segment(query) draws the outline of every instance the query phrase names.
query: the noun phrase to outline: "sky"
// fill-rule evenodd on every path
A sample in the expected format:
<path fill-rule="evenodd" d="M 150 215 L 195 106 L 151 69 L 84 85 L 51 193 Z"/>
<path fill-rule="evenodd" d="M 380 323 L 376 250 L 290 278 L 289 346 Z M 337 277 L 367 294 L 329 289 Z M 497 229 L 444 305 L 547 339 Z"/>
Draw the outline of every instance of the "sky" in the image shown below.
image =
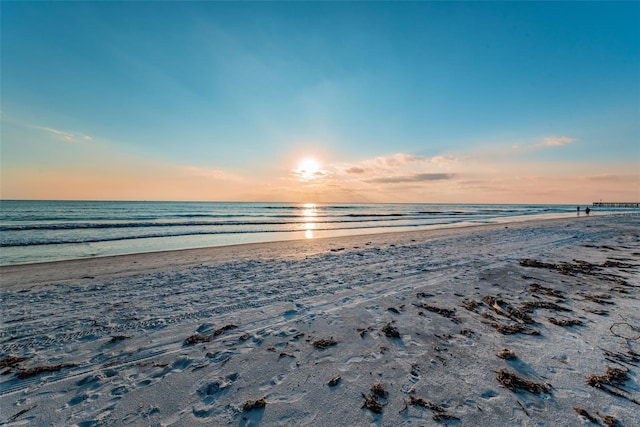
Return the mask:
<path fill-rule="evenodd" d="M 0 197 L 4 199 L 258 201 L 317 202 L 532 203 L 590 203 L 594 201 L 640 201 L 640 2 L 57 2 L 1 1 L 0 73 L 1 167 Z"/>

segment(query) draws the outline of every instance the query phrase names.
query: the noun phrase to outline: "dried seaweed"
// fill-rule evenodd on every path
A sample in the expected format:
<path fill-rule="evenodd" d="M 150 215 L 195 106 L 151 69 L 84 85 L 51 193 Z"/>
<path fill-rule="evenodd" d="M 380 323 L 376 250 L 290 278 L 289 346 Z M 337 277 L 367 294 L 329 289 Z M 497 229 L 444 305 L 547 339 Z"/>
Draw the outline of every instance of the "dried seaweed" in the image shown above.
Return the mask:
<path fill-rule="evenodd" d="M 107 342 L 108 344 L 113 343 L 131 338 L 131 336 L 123 335 L 115 335 L 117 336 L 112 336 L 110 340 Z"/>
<path fill-rule="evenodd" d="M 413 406 L 417 406 L 432 410 L 439 413 L 443 413 L 447 411 L 442 407 L 435 404 L 424 399 L 419 397 L 409 396 L 409 404 Z"/>
<path fill-rule="evenodd" d="M 17 372 L 16 377 L 20 379 L 24 379 L 30 377 L 38 375 L 45 372 L 55 372 L 59 371 L 64 368 L 77 366 L 77 364 L 71 363 L 61 363 L 63 364 L 38 366 L 33 368 L 21 369 Z"/>
<path fill-rule="evenodd" d="M 463 329 L 461 329 L 458 333 L 467 337 L 470 337 L 474 335 L 476 333 L 472 330 L 467 328 Z"/>
<path fill-rule="evenodd" d="M 400 338 L 400 334 L 397 328 L 388 323 L 381 330 L 385 335 L 386 336 L 392 338 Z"/>
<path fill-rule="evenodd" d="M 463 305 L 464 308 L 469 311 L 475 311 L 479 304 L 477 301 L 473 300 L 471 300 Z"/>
<path fill-rule="evenodd" d="M 636 264 L 625 263 L 616 261 L 606 260 L 602 265 L 602 267 L 606 267 L 623 268 L 623 269 L 628 268 L 633 268 L 637 266 Z"/>
<path fill-rule="evenodd" d="M 237 329 L 238 327 L 232 324 L 229 324 L 217 329 L 211 334 L 206 335 L 196 334 L 190 336 L 184 340 L 183 345 L 194 345 L 200 343 L 213 341 L 212 340 L 216 337 L 224 333 L 229 330 Z"/>
<path fill-rule="evenodd" d="M 620 427 L 620 424 L 617 419 L 613 416 L 604 416 L 600 415 L 606 427 Z"/>
<path fill-rule="evenodd" d="M 521 323 L 534 324 L 535 322 L 529 315 L 529 311 L 522 308 L 513 308 L 510 304 L 503 300 L 492 296 L 485 296 L 482 300 L 486 305 L 490 307 L 493 311 L 502 316 Z"/>
<path fill-rule="evenodd" d="M 557 271 L 562 274 L 572 276 L 579 273 L 590 275 L 594 272 L 600 270 L 600 267 L 585 261 L 577 260 L 573 260 L 573 263 L 564 262 L 555 264 L 542 262 L 532 259 L 525 259 L 520 259 L 519 264 L 522 266 L 536 268 L 544 268 Z"/>
<path fill-rule="evenodd" d="M 514 352 L 510 349 L 504 348 L 499 351 L 496 355 L 500 358 L 504 359 L 505 360 L 512 360 L 517 358 Z"/>
<path fill-rule="evenodd" d="M 438 422 L 444 421 L 455 420 L 459 420 L 459 418 L 449 414 L 443 413 L 440 413 L 432 415 L 432 418 L 436 421 L 440 421 Z"/>
<path fill-rule="evenodd" d="M 248 412 L 256 409 L 260 409 L 265 407 L 267 403 L 265 399 L 261 398 L 257 400 L 249 400 L 244 403 L 243 407 L 243 411 Z"/>
<path fill-rule="evenodd" d="M 561 291 L 556 290 L 551 288 L 545 287 L 536 283 L 530 285 L 529 292 L 533 294 L 535 293 L 544 295 L 551 296 L 558 298 L 564 298 L 564 293 Z"/>
<path fill-rule="evenodd" d="M 443 308 L 423 303 L 421 304 L 416 304 L 417 307 L 425 309 L 431 312 L 434 312 L 448 318 L 452 318 L 455 314 L 456 310 L 455 308 L 450 309 L 446 308 Z"/>
<path fill-rule="evenodd" d="M 381 383 L 377 382 L 371 386 L 369 395 L 365 396 L 363 393 L 364 400 L 365 399 L 361 408 L 365 408 L 377 414 L 381 414 L 384 406 L 387 402 L 381 402 L 380 399 L 385 400 L 388 396 L 388 392 L 384 388 Z"/>
<path fill-rule="evenodd" d="M 528 335 L 540 335 L 540 331 L 532 329 L 522 325 L 507 325 L 494 322 L 489 324 L 499 332 L 505 335 L 511 335 L 520 333 Z"/>
<path fill-rule="evenodd" d="M 578 319 L 564 319 L 548 318 L 549 322 L 555 325 L 560 326 L 566 327 L 575 326 L 579 326 L 584 325 L 582 321 Z"/>
<path fill-rule="evenodd" d="M 315 341 L 311 344 L 315 347 L 321 349 L 325 349 L 331 346 L 333 346 L 337 345 L 337 341 L 336 341 L 332 338 L 324 338 Z"/>
<path fill-rule="evenodd" d="M 383 405 L 375 396 L 365 396 L 365 399 L 361 408 L 364 408 L 369 410 L 376 414 L 380 414 L 382 413 Z"/>
<path fill-rule="evenodd" d="M 21 416 L 28 412 L 32 409 L 38 406 L 35 404 L 22 410 L 18 412 L 9 418 L 9 421 L 14 421 Z"/>
<path fill-rule="evenodd" d="M 615 305 L 615 303 L 607 300 L 611 299 L 611 295 L 605 294 L 585 294 L 583 295 L 585 299 L 596 303 L 602 305 Z"/>
<path fill-rule="evenodd" d="M 589 375 L 586 379 L 587 383 L 591 386 L 602 390 L 613 395 L 624 398 L 635 404 L 640 405 L 640 401 L 626 395 L 621 391 L 626 391 L 622 387 L 629 378 L 627 374 L 628 370 L 623 370 L 616 368 L 607 367 L 605 374 L 601 375 Z"/>
<path fill-rule="evenodd" d="M 587 418 L 590 422 L 598 424 L 598 419 L 589 414 L 584 408 L 576 406 L 572 408 L 580 415 L 586 418 Z"/>
<path fill-rule="evenodd" d="M 627 371 L 616 368 L 607 367 L 605 374 L 601 375 L 589 375 L 587 378 L 587 382 L 590 386 L 598 388 L 603 388 L 604 385 L 609 385 L 617 388 L 622 386 L 629 379 Z"/>
<path fill-rule="evenodd" d="M 327 384 L 331 387 L 337 386 L 341 379 L 341 376 L 338 375 L 331 378 Z"/>
<path fill-rule="evenodd" d="M 549 387 L 544 384 L 532 382 L 520 377 L 516 374 L 510 372 L 504 369 L 502 369 L 496 373 L 496 379 L 504 386 L 513 392 L 517 392 L 521 390 L 527 391 L 534 394 L 549 393 Z"/>
<path fill-rule="evenodd" d="M 527 301 L 522 303 L 520 307 L 525 310 L 530 311 L 540 308 L 566 312 L 570 312 L 573 310 L 548 301 Z"/>
<path fill-rule="evenodd" d="M 9 355 L 4 357 L 0 360 L 0 369 L 3 369 L 8 367 L 11 368 L 15 368 L 18 364 L 27 359 L 25 358 L 26 357 Z"/>
<path fill-rule="evenodd" d="M 373 384 L 371 388 L 370 389 L 371 394 L 378 397 L 385 398 L 388 396 L 388 393 L 384 388 L 380 382 Z"/>

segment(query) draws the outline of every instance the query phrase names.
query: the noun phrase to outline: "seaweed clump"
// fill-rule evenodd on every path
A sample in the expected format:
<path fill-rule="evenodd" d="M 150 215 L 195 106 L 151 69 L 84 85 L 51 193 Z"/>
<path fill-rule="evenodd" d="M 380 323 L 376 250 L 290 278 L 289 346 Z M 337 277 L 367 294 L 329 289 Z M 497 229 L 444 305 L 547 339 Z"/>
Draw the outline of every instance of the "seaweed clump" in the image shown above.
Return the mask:
<path fill-rule="evenodd" d="M 522 390 L 535 394 L 543 394 L 541 393 L 549 394 L 549 388 L 546 384 L 536 383 L 522 378 L 515 374 L 504 369 L 502 369 L 496 373 L 496 379 L 505 387 L 514 392 L 518 392 Z"/>

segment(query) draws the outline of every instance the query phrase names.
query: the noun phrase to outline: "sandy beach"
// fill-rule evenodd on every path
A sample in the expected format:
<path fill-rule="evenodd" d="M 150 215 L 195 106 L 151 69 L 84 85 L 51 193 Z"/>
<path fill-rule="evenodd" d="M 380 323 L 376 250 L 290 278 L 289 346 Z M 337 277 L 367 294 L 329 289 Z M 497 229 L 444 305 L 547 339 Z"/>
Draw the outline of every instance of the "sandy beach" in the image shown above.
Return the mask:
<path fill-rule="evenodd" d="M 204 425 L 273 426 L 421 426 L 425 425 L 522 426 L 640 426 L 640 218 L 638 214 L 571 218 L 402 233 L 246 245 L 1 267 L 2 324 L 0 332 L 0 424 L 11 426 L 197 426 Z"/>

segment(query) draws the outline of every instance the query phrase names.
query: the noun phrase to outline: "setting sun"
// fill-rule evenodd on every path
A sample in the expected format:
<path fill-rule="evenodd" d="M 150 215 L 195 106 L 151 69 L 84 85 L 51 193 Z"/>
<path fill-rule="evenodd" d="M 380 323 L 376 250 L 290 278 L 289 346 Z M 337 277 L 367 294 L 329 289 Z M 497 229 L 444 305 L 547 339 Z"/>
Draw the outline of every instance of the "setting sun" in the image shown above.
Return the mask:
<path fill-rule="evenodd" d="M 301 181 L 308 181 L 312 180 L 316 178 L 320 175 L 320 163 L 316 159 L 312 158 L 304 158 L 298 165 L 295 171 Z"/>

